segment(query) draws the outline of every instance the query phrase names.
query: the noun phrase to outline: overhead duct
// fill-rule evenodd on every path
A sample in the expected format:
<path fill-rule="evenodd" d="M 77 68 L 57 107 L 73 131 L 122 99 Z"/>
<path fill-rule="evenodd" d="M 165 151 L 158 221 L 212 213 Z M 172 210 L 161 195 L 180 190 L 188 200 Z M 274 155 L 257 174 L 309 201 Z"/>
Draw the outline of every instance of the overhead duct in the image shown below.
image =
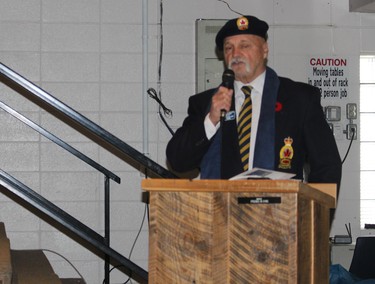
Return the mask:
<path fill-rule="evenodd" d="M 349 0 L 349 11 L 351 12 L 370 13 L 375 13 L 375 0 Z"/>

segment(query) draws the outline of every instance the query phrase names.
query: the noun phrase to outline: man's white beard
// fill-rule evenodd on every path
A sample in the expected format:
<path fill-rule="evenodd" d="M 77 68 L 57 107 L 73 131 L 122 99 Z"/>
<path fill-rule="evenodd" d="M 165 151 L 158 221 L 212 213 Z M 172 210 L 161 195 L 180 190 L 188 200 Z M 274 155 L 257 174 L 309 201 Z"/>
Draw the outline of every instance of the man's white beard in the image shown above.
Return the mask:
<path fill-rule="evenodd" d="M 232 65 L 235 64 L 240 63 L 244 63 L 245 65 L 246 72 L 250 73 L 249 72 L 251 71 L 251 67 L 249 63 L 246 59 L 239 57 L 235 57 L 231 59 L 228 65 L 228 68 L 232 70 Z"/>

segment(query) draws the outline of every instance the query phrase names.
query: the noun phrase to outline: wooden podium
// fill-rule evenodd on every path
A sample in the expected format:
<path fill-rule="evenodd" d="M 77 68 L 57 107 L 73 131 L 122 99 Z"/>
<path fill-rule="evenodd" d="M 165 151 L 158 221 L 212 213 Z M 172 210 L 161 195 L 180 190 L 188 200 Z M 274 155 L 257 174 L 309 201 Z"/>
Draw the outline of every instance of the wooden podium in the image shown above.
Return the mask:
<path fill-rule="evenodd" d="M 149 283 L 258 283 L 328 283 L 329 275 L 329 241 L 330 219 L 329 208 L 335 208 L 336 184 L 305 184 L 295 180 L 250 180 L 238 181 L 216 180 L 147 179 L 146 179 L 142 183 L 142 188 L 150 193 L 149 263 Z"/>

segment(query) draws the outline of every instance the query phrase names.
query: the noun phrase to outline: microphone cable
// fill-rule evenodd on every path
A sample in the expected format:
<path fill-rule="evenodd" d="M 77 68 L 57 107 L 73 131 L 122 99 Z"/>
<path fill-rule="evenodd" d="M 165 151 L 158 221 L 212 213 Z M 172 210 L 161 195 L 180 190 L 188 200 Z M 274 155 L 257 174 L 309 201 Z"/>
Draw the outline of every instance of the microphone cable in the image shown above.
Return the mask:
<path fill-rule="evenodd" d="M 166 127 L 173 137 L 174 133 L 174 132 L 168 124 L 165 119 L 164 115 L 170 118 L 173 116 L 172 111 L 169 109 L 165 107 L 161 100 L 160 88 L 161 82 L 162 65 L 163 55 L 163 0 L 161 0 L 160 3 L 160 17 L 159 21 L 160 39 L 159 45 L 160 51 L 159 57 L 158 76 L 158 82 L 159 96 L 158 94 L 154 88 L 148 88 L 147 92 L 150 98 L 154 99 L 159 105 L 159 109 L 158 112 L 159 116 Z M 162 114 L 161 109 L 163 109 L 164 116 L 163 114 Z"/>
<path fill-rule="evenodd" d="M 147 91 L 148 94 L 150 98 L 154 99 L 159 105 L 159 109 L 158 113 L 160 118 L 171 134 L 173 137 L 174 133 L 174 132 L 168 124 L 167 121 L 166 121 L 164 115 L 167 117 L 171 118 L 173 115 L 172 111 L 168 108 L 162 103 L 161 98 L 159 98 L 155 89 L 151 88 L 150 87 Z M 162 115 L 161 109 L 163 110 L 164 116 L 163 114 Z"/>
<path fill-rule="evenodd" d="M 352 132 L 350 143 L 348 147 L 347 151 L 343 160 L 342 159 L 342 163 L 343 165 L 348 155 L 353 142 L 355 136 L 355 132 L 354 131 L 350 131 Z"/>

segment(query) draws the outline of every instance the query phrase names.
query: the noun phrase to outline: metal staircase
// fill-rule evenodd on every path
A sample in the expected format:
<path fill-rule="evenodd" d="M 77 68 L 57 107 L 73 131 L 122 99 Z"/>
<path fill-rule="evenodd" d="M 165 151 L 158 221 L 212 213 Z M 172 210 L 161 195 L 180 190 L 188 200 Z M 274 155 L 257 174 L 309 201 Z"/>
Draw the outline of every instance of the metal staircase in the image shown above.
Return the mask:
<path fill-rule="evenodd" d="M 105 283 L 109 284 L 109 265 L 121 265 L 123 271 L 140 283 L 147 283 L 149 273 L 110 247 L 110 204 L 109 200 L 110 190 L 110 179 L 120 184 L 120 178 L 83 154 L 5 104 L 0 101 L 0 108 L 21 121 L 36 131 L 81 160 L 94 168 L 105 176 L 104 195 L 105 236 L 103 237 L 25 185 L 4 171 L 0 170 L 0 192 L 22 205 L 26 203 L 30 211 L 39 217 L 48 222 L 63 233 L 72 238 L 78 238 L 105 261 Z M 176 176 L 104 129 L 54 97 L 6 66 L 0 63 L 0 81 L 5 84 L 29 100 L 37 104 L 93 141 L 116 155 L 148 177 L 161 178 L 176 178 Z"/>

